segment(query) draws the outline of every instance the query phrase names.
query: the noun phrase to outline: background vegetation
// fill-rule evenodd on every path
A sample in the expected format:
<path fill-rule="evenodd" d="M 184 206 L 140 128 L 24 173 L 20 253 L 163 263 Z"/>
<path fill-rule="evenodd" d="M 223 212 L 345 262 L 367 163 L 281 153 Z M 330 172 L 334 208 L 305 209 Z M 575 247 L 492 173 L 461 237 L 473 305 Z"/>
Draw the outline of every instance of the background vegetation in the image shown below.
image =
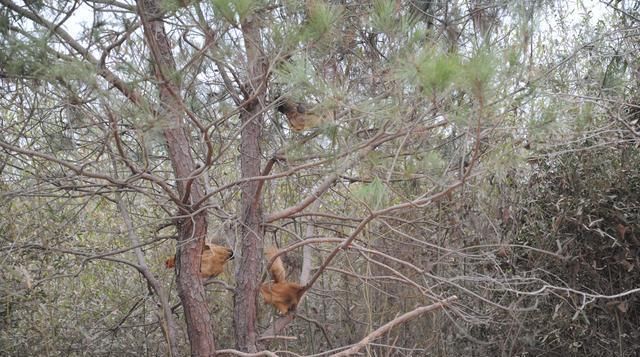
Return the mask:
<path fill-rule="evenodd" d="M 633 356 L 640 352 L 640 60 L 640 1 L 628 0 L 603 1 L 397 0 L 351 1 L 182 0 L 0 1 L 0 281 L 0 354 L 9 356 L 144 355 L 330 355 L 342 352 L 376 356 Z M 272 244 L 283 250 L 289 279 L 309 287 L 295 314 L 281 317 L 258 297 L 258 288 L 266 276 L 263 248 Z M 232 247 L 237 255 L 223 274 L 202 284 L 196 274 L 203 240 Z M 303 103 L 323 120 L 319 126 L 297 133 L 276 109 L 282 97 Z M 166 270 L 163 260 L 177 252 L 178 270 Z"/>

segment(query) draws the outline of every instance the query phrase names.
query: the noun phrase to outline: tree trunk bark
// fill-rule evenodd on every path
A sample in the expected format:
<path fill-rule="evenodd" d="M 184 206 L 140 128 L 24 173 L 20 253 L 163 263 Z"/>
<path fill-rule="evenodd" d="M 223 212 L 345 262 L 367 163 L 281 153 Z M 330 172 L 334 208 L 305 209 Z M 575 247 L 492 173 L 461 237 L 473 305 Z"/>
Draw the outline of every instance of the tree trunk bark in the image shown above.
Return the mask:
<path fill-rule="evenodd" d="M 242 185 L 241 211 L 242 215 L 242 227 L 241 256 L 239 260 L 239 267 L 236 271 L 236 289 L 234 299 L 234 328 L 237 350 L 249 352 L 257 352 L 257 332 L 256 328 L 257 308 L 262 250 L 262 226 L 263 220 L 261 195 L 258 191 L 259 181 L 250 181 Z M 251 18 L 242 24 L 248 66 L 247 70 L 248 82 L 245 104 L 240 116 L 242 125 L 241 140 L 241 172 L 242 178 L 260 176 L 261 154 L 259 145 L 262 129 L 262 114 L 264 110 L 266 69 L 263 62 L 260 31 L 253 19 Z"/>
<path fill-rule="evenodd" d="M 180 84 L 174 75 L 176 67 L 168 37 L 165 31 L 158 0 L 137 0 L 137 7 L 142 20 L 145 38 L 149 47 L 154 65 L 155 75 L 158 82 L 160 105 L 159 114 L 164 116 L 171 125 L 164 132 L 169 155 L 174 171 L 178 191 L 183 203 L 178 205 L 179 213 L 183 215 L 192 213 L 191 204 L 200 201 L 204 195 L 202 184 L 198 179 L 189 179 L 195 167 L 185 129 L 184 106 L 180 99 L 181 91 Z M 183 307 L 191 349 L 191 356 L 215 356 L 215 345 L 211 318 L 208 309 L 205 291 L 199 275 L 201 254 L 208 227 L 206 209 L 178 222 L 178 243 L 176 268 L 178 293 Z"/>

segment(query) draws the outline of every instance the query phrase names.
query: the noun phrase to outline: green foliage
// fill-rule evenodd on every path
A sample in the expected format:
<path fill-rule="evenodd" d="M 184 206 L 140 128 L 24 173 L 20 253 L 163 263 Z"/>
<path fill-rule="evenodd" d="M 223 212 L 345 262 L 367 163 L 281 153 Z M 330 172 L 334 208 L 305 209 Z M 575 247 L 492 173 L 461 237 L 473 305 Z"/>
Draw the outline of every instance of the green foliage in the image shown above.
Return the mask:
<path fill-rule="evenodd" d="M 271 41 L 273 41 L 273 46 L 278 49 L 278 55 L 284 56 L 289 54 L 297 48 L 301 39 L 302 25 L 295 23 L 284 22 L 280 23 L 275 23 L 271 29 L 272 33 L 271 37 Z"/>
<path fill-rule="evenodd" d="M 216 12 L 224 18 L 228 22 L 232 24 L 237 25 L 238 23 L 235 12 L 232 6 L 233 0 L 211 0 L 212 3 Z"/>
<path fill-rule="evenodd" d="M 358 103 L 357 110 L 360 113 L 364 113 L 366 119 L 364 122 L 366 128 L 379 128 L 392 123 L 397 122 L 396 124 L 400 124 L 402 117 L 402 105 L 392 98 L 386 98 L 382 99 L 378 98 L 366 98 Z"/>
<path fill-rule="evenodd" d="M 389 194 L 386 187 L 382 181 L 376 176 L 370 183 L 363 184 L 358 186 L 357 188 L 353 190 L 353 195 L 359 200 L 365 202 L 370 209 L 376 210 L 384 206 L 389 200 Z"/>
<path fill-rule="evenodd" d="M 421 159 L 421 166 L 423 167 L 424 173 L 429 173 L 435 175 L 439 175 L 446 164 L 439 153 L 435 150 L 431 150 L 424 155 Z"/>
<path fill-rule="evenodd" d="M 520 48 L 514 46 L 507 51 L 506 58 L 508 66 L 512 69 L 518 67 L 520 64 L 520 59 L 521 53 Z"/>
<path fill-rule="evenodd" d="M 595 123 L 595 119 L 594 104 L 591 102 L 587 102 L 575 110 L 578 112 L 574 114 L 575 120 L 574 126 L 575 130 L 580 132 L 584 130 L 587 130 L 592 127 Z"/>
<path fill-rule="evenodd" d="M 295 58 L 297 59 L 283 63 L 283 65 L 275 69 L 274 82 L 282 84 L 286 84 L 288 89 L 293 93 L 295 99 L 304 100 L 304 93 L 308 93 L 310 94 L 318 90 L 318 83 L 315 79 L 315 71 L 306 58 Z"/>
<path fill-rule="evenodd" d="M 374 30 L 384 33 L 390 36 L 396 35 L 401 36 L 411 36 L 409 43 L 412 43 L 416 34 L 421 34 L 420 38 L 424 40 L 424 33 L 421 31 L 415 31 L 417 26 L 418 20 L 413 14 L 412 12 L 399 11 L 397 0 L 375 0 L 373 3 L 373 7 L 370 20 L 372 26 Z"/>
<path fill-rule="evenodd" d="M 558 104 L 552 101 L 551 102 L 539 100 L 532 103 L 532 107 L 535 108 L 535 112 L 531 113 L 533 114 L 527 124 L 527 132 L 530 141 L 537 142 L 545 142 L 549 139 L 555 137 L 555 132 L 559 129 L 560 125 L 558 119 L 561 114 L 559 111 Z"/>
<path fill-rule="evenodd" d="M 519 146 L 514 146 L 512 142 L 506 140 L 494 148 L 486 155 L 486 159 L 482 162 L 491 172 L 494 178 L 498 180 L 509 180 L 509 176 L 513 173 L 514 169 L 522 169 L 526 162 L 528 152 Z"/>
<path fill-rule="evenodd" d="M 8 16 L 4 13 L 0 13 L 0 33 L 4 35 L 8 34 L 9 24 L 10 26 L 10 20 Z"/>
<path fill-rule="evenodd" d="M 480 50 L 472 57 L 461 66 L 461 72 L 459 78 L 463 87 L 469 89 L 477 98 L 481 98 L 485 96 L 485 92 L 489 89 L 497 67 L 496 61 L 491 53 L 487 50 Z"/>
<path fill-rule="evenodd" d="M 339 6 L 330 4 L 324 1 L 318 1 L 309 2 L 307 18 L 302 28 L 302 41 L 311 43 L 318 46 L 323 45 L 327 45 L 337 39 L 333 35 L 338 35 L 339 25 L 343 16 L 343 8 Z"/>
<path fill-rule="evenodd" d="M 48 71 L 48 77 L 53 78 L 64 78 L 69 81 L 79 81 L 90 85 L 93 87 L 97 86 L 95 68 L 89 65 L 85 62 L 77 61 L 70 61 L 68 62 L 58 62 L 51 66 Z"/>
<path fill-rule="evenodd" d="M 257 3 L 255 0 L 235 0 L 234 2 L 234 6 L 237 13 L 239 17 L 241 22 L 243 22 L 247 17 L 251 15 Z"/>
<path fill-rule="evenodd" d="M 473 108 L 469 105 L 461 105 L 454 108 L 453 109 L 451 114 L 448 119 L 458 127 L 463 128 L 467 127 L 473 123 Z"/>
<path fill-rule="evenodd" d="M 461 64 L 459 59 L 456 55 L 446 54 L 431 49 L 423 48 L 413 60 L 403 64 L 399 69 L 398 75 L 401 79 L 413 82 L 420 87 L 427 96 L 436 95 L 444 91 L 455 83 L 459 75 Z"/>
<path fill-rule="evenodd" d="M 393 0 L 375 0 L 373 3 L 373 11 L 371 15 L 371 22 L 374 28 L 375 29 L 382 32 L 391 33 L 394 31 L 397 25 L 396 16 L 396 2 Z"/>
<path fill-rule="evenodd" d="M 28 76 L 38 78 L 44 78 L 47 74 L 50 67 L 54 60 L 47 51 L 47 47 L 46 40 L 37 38 L 34 33 L 34 37 L 26 41 L 21 42 L 14 39 L 2 44 L 2 51 L 0 51 L 0 64 L 8 74 L 20 76 Z"/>
<path fill-rule="evenodd" d="M 602 90 L 608 93 L 618 90 L 623 87 L 626 81 L 625 77 L 627 69 L 627 63 L 622 56 L 618 55 L 614 55 L 610 60 L 603 75 L 602 81 Z"/>
<path fill-rule="evenodd" d="M 160 6 L 164 11 L 171 12 L 175 12 L 175 11 L 180 9 L 180 8 L 184 7 L 184 0 L 160 0 Z"/>
<path fill-rule="evenodd" d="M 237 26 L 246 20 L 255 10 L 257 8 L 258 2 L 254 0 L 210 0 L 214 7 L 215 11 L 231 24 Z"/>

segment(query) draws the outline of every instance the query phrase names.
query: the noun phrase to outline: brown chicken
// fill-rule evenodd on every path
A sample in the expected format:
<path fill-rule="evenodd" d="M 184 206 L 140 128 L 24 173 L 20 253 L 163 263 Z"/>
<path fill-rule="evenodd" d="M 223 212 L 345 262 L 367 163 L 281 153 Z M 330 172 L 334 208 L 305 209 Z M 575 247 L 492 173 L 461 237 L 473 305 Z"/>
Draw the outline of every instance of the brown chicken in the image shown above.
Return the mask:
<path fill-rule="evenodd" d="M 272 282 L 262 284 L 260 291 L 266 303 L 272 305 L 283 315 L 287 314 L 290 310 L 295 310 L 301 298 L 305 291 L 304 286 L 296 283 L 285 281 L 286 274 L 282 260 L 278 257 L 269 268 L 270 273 L 273 280 Z M 269 262 L 278 252 L 277 248 L 271 247 L 266 249 L 266 255 Z"/>
<path fill-rule="evenodd" d="M 319 126 L 322 122 L 322 118 L 319 116 L 308 111 L 304 104 L 295 102 L 289 99 L 284 99 L 281 104 L 277 107 L 278 111 L 284 114 L 286 117 L 292 130 L 298 132 Z"/>
<path fill-rule="evenodd" d="M 202 255 L 200 270 L 200 277 L 205 278 L 214 277 L 220 274 L 224 271 L 224 264 L 229 260 L 233 259 L 234 252 L 230 249 L 222 246 L 210 244 L 205 244 Z M 166 269 L 174 268 L 175 266 L 175 256 L 168 258 L 165 262 Z"/>

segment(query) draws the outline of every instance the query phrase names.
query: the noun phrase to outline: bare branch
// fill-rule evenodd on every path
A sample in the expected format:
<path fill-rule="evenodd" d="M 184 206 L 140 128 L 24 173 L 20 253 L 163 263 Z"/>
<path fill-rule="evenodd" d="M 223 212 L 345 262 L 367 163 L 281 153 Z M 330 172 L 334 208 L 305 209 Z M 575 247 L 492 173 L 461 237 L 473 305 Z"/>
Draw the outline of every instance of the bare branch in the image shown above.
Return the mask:
<path fill-rule="evenodd" d="M 334 357 L 342 357 L 352 355 L 368 345 L 369 343 L 383 335 L 396 326 L 406 322 L 423 314 L 429 312 L 445 307 L 453 301 L 457 300 L 457 296 L 454 295 L 439 302 L 431 305 L 419 307 L 396 318 L 382 326 L 363 338 L 362 340 L 350 348 L 337 354 L 331 355 Z"/>

